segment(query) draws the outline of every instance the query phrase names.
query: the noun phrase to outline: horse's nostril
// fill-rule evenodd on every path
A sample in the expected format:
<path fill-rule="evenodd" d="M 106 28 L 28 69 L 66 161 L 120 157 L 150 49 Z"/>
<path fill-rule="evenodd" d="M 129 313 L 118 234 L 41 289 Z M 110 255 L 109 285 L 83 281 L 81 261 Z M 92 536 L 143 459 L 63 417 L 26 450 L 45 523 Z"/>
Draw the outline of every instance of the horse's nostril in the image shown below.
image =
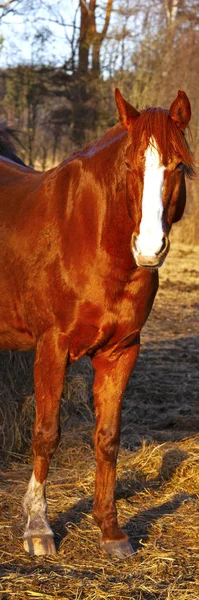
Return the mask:
<path fill-rule="evenodd" d="M 136 235 L 138 234 L 133 233 L 132 238 L 132 246 L 135 251 L 138 251 L 137 245 L 136 241 L 138 236 Z"/>
<path fill-rule="evenodd" d="M 166 245 L 166 240 L 165 235 L 162 240 L 162 243 L 161 252 L 165 249 Z"/>
<path fill-rule="evenodd" d="M 156 254 L 157 255 L 163 254 L 162 253 L 167 248 L 168 244 L 168 239 L 166 235 L 164 235 L 162 239 L 162 243 L 161 247 Z"/>

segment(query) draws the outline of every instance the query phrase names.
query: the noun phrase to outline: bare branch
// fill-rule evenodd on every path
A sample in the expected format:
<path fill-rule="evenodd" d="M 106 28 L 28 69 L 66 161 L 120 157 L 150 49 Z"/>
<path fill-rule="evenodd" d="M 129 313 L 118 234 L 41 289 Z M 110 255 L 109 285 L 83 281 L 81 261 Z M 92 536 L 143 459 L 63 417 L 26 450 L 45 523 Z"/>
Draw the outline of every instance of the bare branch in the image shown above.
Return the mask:
<path fill-rule="evenodd" d="M 109 26 L 110 18 L 113 2 L 113 0 L 108 0 L 107 4 L 105 20 L 103 29 L 100 35 L 101 36 L 101 40 L 103 40 L 107 32 L 108 26 Z"/>
<path fill-rule="evenodd" d="M 7 8 L 9 6 L 14 2 L 16 2 L 16 0 L 8 0 L 8 1 L 2 4 L 0 4 L 0 8 L 3 9 Z"/>

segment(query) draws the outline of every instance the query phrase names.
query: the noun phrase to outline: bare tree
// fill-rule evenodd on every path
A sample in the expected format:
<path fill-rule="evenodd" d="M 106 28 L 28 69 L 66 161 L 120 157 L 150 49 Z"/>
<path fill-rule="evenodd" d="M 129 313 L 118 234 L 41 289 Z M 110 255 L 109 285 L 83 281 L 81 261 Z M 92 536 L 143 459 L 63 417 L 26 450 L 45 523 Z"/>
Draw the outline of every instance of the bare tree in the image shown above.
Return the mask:
<path fill-rule="evenodd" d="M 96 93 L 96 83 L 100 76 L 100 51 L 108 29 L 113 4 L 113 0 L 107 0 L 104 10 L 104 22 L 101 31 L 97 31 L 97 21 L 96 16 L 97 4 L 96 0 L 91 0 L 87 3 L 86 0 L 80 0 L 80 32 L 78 44 L 78 62 L 76 70 L 74 74 L 73 113 L 73 139 L 78 145 L 82 145 L 85 139 L 85 130 L 90 127 L 92 128 L 92 124 L 98 120 L 99 108 Z"/>

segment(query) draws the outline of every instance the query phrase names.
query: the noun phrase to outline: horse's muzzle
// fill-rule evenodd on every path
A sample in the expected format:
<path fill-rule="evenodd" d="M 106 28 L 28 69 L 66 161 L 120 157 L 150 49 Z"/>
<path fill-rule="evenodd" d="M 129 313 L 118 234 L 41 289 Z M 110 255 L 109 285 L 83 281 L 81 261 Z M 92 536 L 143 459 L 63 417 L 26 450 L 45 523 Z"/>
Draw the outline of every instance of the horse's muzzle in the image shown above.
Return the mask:
<path fill-rule="evenodd" d="M 155 269 L 160 267 L 163 263 L 169 251 L 170 245 L 169 239 L 167 235 L 165 233 L 162 239 L 162 245 L 158 252 L 153 255 L 143 255 L 139 250 L 136 243 L 138 235 L 134 232 L 132 236 L 131 247 L 137 266 L 148 268 L 152 268 Z"/>

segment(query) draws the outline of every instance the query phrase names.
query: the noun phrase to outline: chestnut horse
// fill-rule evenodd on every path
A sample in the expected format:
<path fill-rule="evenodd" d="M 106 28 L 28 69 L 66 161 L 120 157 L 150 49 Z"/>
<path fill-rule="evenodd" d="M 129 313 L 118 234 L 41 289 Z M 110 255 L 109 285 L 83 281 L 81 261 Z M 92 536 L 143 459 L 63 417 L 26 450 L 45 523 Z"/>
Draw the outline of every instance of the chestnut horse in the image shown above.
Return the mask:
<path fill-rule="evenodd" d="M 120 436 L 120 421 L 122 397 L 139 352 L 140 332 L 150 312 L 158 287 L 158 270 L 169 250 L 169 233 L 172 224 L 181 218 L 185 207 L 185 175 L 191 176 L 193 172 L 193 158 L 183 133 L 191 117 L 190 104 L 185 92 L 179 91 L 169 110 L 158 108 L 148 108 L 140 113 L 124 100 L 120 92 L 116 89 L 116 101 L 120 122 L 112 128 L 98 141 L 74 153 L 57 167 L 45 173 L 39 172 L 4 158 L 0 159 L 0 261 L 1 283 L 0 308 L 0 349 L 36 350 L 34 373 L 36 404 L 33 447 L 34 455 L 34 468 L 23 503 L 27 524 L 24 536 L 24 549 L 38 556 L 55 553 L 53 533 L 48 523 L 46 514 L 45 485 L 51 458 L 58 444 L 60 403 L 66 366 L 85 354 L 90 356 L 95 371 L 94 398 L 96 415 L 95 446 L 97 466 L 94 506 L 94 517 L 102 532 L 101 548 L 109 554 L 122 558 L 131 554 L 133 550 L 126 535 L 118 525 L 114 494 L 117 456 Z"/>

